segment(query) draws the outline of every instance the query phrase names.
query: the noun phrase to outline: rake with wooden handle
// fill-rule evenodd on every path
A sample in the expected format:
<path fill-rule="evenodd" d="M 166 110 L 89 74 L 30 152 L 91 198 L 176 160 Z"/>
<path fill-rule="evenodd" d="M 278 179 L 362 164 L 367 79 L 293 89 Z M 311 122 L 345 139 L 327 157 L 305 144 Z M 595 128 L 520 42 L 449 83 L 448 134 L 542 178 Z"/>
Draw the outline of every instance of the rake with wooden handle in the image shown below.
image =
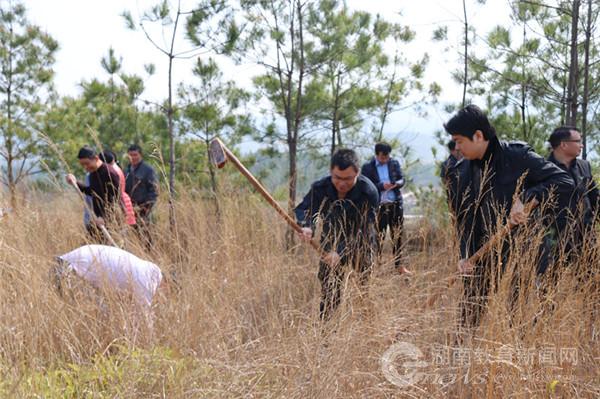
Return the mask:
<path fill-rule="evenodd" d="M 504 239 L 517 224 L 513 224 L 509 221 L 501 228 L 480 248 L 472 256 L 467 259 L 468 262 L 474 265 L 481 260 L 482 257 L 490 252 L 494 246 Z M 427 301 L 427 307 L 432 307 L 441 296 L 443 292 L 438 292 L 432 295 Z M 455 272 L 448 280 L 447 289 L 450 289 L 455 283 L 459 277 L 464 275 Z M 537 205 L 537 201 L 534 200 L 526 203 L 524 211 L 527 216 Z"/>
<path fill-rule="evenodd" d="M 229 161 L 245 176 L 252 185 L 289 225 L 297 232 L 302 234 L 302 229 L 296 222 L 275 200 L 253 175 L 221 141 L 220 139 L 216 138 L 209 143 L 209 152 L 211 162 L 220 169 Z M 325 256 L 327 254 L 313 238 L 308 242 L 314 250 L 318 252 L 321 257 Z"/>

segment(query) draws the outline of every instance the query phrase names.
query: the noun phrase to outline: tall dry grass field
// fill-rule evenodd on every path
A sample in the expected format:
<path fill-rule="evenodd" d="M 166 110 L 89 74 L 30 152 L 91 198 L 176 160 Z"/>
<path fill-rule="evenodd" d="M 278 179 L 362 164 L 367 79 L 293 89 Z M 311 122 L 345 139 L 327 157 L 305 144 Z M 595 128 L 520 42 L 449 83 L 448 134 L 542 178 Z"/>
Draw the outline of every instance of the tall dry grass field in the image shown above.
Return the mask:
<path fill-rule="evenodd" d="M 255 197 L 231 193 L 222 197 L 218 218 L 210 201 L 182 197 L 177 204 L 178 230 L 170 233 L 164 205 L 159 206 L 154 249 L 148 254 L 130 234 L 117 238 L 130 252 L 159 264 L 169 277 L 170 292 L 157 298 L 153 330 L 138 325 L 130 307 L 106 297 L 100 307 L 98 295 L 76 281 L 67 296 L 59 297 L 47 279 L 52 258 L 86 243 L 81 220 L 82 207 L 73 194 L 33 200 L 27 206 L 0 220 L 0 397 L 178 398 L 227 397 L 345 398 L 350 397 L 439 397 L 505 398 L 596 397 L 600 396 L 600 354 L 596 308 L 598 303 L 597 274 L 578 279 L 567 266 L 555 286 L 537 289 L 532 275 L 540 234 L 533 228 L 513 236 L 513 254 L 480 328 L 472 334 L 457 330 L 461 283 L 446 286 L 458 260 L 453 233 L 435 220 L 422 220 L 407 231 L 406 260 L 415 274 L 409 279 L 394 274 L 389 247 L 364 291 L 352 272 L 346 278 L 343 301 L 333 319 L 324 324 L 317 318 L 320 287 L 316 276 L 317 260 L 310 248 L 300 246 L 286 251 L 284 243 L 285 227 L 275 213 Z M 580 268 L 598 270 L 597 247 L 588 247 Z M 512 271 L 519 270 L 520 295 L 510 312 Z M 431 307 L 427 303 L 433 294 L 440 297 Z"/>

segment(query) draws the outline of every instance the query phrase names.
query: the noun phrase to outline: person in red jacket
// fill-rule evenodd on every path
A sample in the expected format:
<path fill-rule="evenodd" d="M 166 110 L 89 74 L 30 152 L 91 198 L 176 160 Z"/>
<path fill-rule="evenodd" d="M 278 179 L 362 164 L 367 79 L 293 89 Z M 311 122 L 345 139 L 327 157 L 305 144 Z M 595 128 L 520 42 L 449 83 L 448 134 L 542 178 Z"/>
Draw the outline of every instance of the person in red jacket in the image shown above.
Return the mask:
<path fill-rule="evenodd" d="M 100 154 L 100 159 L 112 168 L 119 176 L 120 185 L 121 191 L 121 206 L 124 212 L 125 216 L 125 221 L 128 226 L 136 226 L 136 219 L 134 210 L 133 205 L 131 199 L 125 190 L 125 176 L 122 170 L 119 166 L 116 161 L 116 157 L 114 153 L 110 151 L 105 151 Z"/>

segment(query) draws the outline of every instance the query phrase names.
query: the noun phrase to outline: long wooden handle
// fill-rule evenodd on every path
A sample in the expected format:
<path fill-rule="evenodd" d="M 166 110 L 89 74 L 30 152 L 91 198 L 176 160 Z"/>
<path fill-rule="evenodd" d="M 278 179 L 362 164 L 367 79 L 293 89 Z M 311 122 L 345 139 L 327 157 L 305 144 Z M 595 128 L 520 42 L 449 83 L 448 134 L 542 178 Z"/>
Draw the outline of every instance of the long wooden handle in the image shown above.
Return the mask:
<path fill-rule="evenodd" d="M 227 157 L 236 167 L 249 181 L 253 186 L 293 229 L 302 235 L 302 229 L 296 222 L 275 200 L 261 184 L 252 174 L 237 158 L 225 145 L 222 145 L 224 151 Z M 309 242 L 312 247 L 322 256 L 326 255 L 326 254 L 317 242 L 313 238 Z"/>
<path fill-rule="evenodd" d="M 90 215 L 91 219 L 95 217 L 95 214 L 86 201 L 84 196 L 76 182 L 73 182 L 72 185 L 75 188 L 79 195 L 87 211 Z M 99 226 L 102 232 L 112 245 L 118 248 L 119 247 L 114 240 L 104 225 Z"/>

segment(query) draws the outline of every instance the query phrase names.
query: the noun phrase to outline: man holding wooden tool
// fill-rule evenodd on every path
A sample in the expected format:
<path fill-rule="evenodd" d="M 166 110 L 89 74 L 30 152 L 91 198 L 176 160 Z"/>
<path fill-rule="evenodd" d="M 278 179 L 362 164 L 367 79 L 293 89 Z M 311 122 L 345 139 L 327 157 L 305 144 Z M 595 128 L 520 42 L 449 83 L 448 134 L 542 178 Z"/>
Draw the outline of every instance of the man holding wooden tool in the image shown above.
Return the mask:
<path fill-rule="evenodd" d="M 361 282 L 365 282 L 371 270 L 376 242 L 375 216 L 379 201 L 379 195 L 377 189 L 369 179 L 361 175 L 358 155 L 351 149 L 339 149 L 332 157 L 330 167 L 330 175 L 313 183 L 309 192 L 294 210 L 299 224 L 303 226 L 301 238 L 305 240 L 311 240 L 314 233 L 317 219 L 321 219 L 323 225 L 320 241 L 325 254 L 320 261 L 318 274 L 322 287 L 322 294 L 320 306 L 321 319 L 328 320 L 341 301 L 342 283 L 346 266 L 351 266 L 360 274 Z"/>
<path fill-rule="evenodd" d="M 444 126 L 464 158 L 448 171 L 450 208 L 456 219 L 460 250 L 459 273 L 463 275 L 464 297 L 461 307 L 462 324 L 466 327 L 476 327 L 480 323 L 490 289 L 490 279 L 497 272 L 491 254 L 476 257 L 477 263 L 470 260 L 491 239 L 495 239 L 499 231 L 508 231 L 513 227 L 524 223 L 528 217 L 528 210 L 547 200 L 552 193 L 558 205 L 553 208 L 553 217 L 559 228 L 564 228 L 569 199 L 574 189 L 574 182 L 567 173 L 537 154 L 525 143 L 500 141 L 485 114 L 476 105 L 469 105 L 455 114 Z M 516 192 L 521 179 L 523 184 L 522 193 Z M 505 237 L 500 237 L 506 245 Z"/>
<path fill-rule="evenodd" d="M 66 181 L 71 185 L 76 185 L 80 191 L 92 197 L 92 209 L 93 213 L 92 222 L 88 227 L 88 233 L 95 242 L 103 243 L 105 238 L 101 232 L 105 230 L 106 219 L 112 209 L 116 209 L 120 208 L 120 179 L 118 174 L 112 169 L 107 166 L 99 157 L 98 153 L 90 147 L 85 146 L 80 149 L 78 156 L 78 160 L 81 165 L 89 174 L 89 185 L 78 182 L 73 174 L 67 174 Z"/>

